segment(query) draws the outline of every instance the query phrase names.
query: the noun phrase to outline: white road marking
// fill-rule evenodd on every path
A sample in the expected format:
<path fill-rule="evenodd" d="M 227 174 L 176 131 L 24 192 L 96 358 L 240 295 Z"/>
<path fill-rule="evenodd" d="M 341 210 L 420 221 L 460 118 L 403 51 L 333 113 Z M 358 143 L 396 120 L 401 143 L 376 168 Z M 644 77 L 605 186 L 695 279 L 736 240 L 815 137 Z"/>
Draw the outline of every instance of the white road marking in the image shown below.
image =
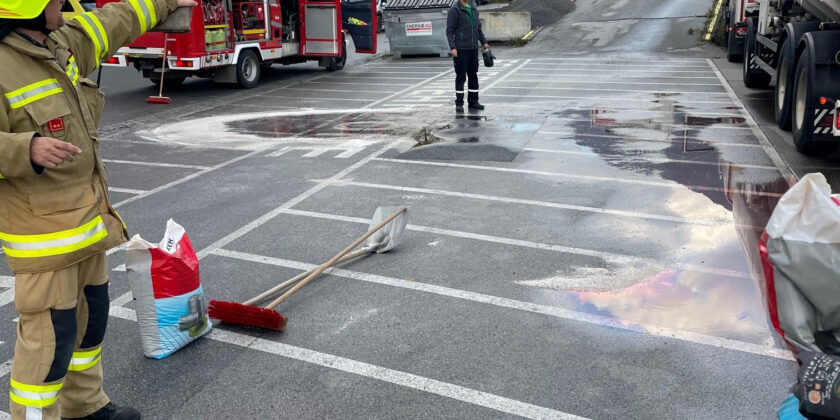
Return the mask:
<path fill-rule="evenodd" d="M 204 337 L 212 340 L 308 363 L 357 375 L 368 378 L 390 383 L 423 392 L 437 395 L 517 416 L 534 419 L 585 420 L 584 418 L 563 412 L 476 390 L 368 363 L 251 336 L 216 328 Z M 136 322 L 136 313 L 131 309 L 113 306 L 109 315 Z"/>
<path fill-rule="evenodd" d="M 298 88 L 288 88 L 284 90 L 288 90 L 293 91 L 297 90 L 308 91 L 321 92 L 344 93 L 360 93 L 383 94 L 390 94 L 398 92 L 396 91 L 385 91 L 379 90 L 375 91 L 367 90 L 351 90 L 329 89 L 319 89 L 308 87 L 302 87 Z"/>
<path fill-rule="evenodd" d="M 499 83 L 503 81 L 514 74 L 525 66 L 529 64 L 532 60 L 528 59 L 518 66 L 508 72 L 503 76 L 495 80 L 488 85 L 481 89 L 480 88 L 480 93 L 483 93 L 491 89 Z"/>
<path fill-rule="evenodd" d="M 543 84 L 592 84 L 617 84 L 640 85 L 668 85 L 691 86 L 709 86 L 720 87 L 720 84 L 716 83 L 695 83 L 673 82 L 668 83 L 664 82 L 649 82 L 627 81 L 608 81 L 596 80 L 582 81 L 568 80 L 564 77 L 563 81 L 541 80 L 512 80 L 508 82 L 518 82 L 522 83 L 527 82 L 531 82 Z M 613 80 L 616 78 L 608 78 Z"/>
<path fill-rule="evenodd" d="M 140 190 L 121 188 L 113 187 L 109 187 L 108 190 L 112 192 L 123 193 L 135 195 L 139 195 L 148 193 L 148 191 L 144 190 Z"/>
<path fill-rule="evenodd" d="M 149 166 L 156 167 L 179 168 L 190 169 L 203 170 L 210 168 L 206 166 L 188 165 L 167 163 L 155 162 L 129 161 L 125 160 L 105 159 L 103 160 L 105 163 L 126 164 L 130 165 Z"/>
<path fill-rule="evenodd" d="M 14 277 L 10 276 L 0 276 L 0 286 L 7 289 L 0 293 L 0 308 L 14 302 L 15 296 Z"/>
<path fill-rule="evenodd" d="M 671 94 L 675 95 L 690 94 L 700 94 L 706 96 L 724 96 L 729 95 L 725 92 L 714 92 L 692 91 L 669 91 L 663 90 L 659 91 L 655 90 L 613 89 L 615 88 L 592 88 L 570 87 L 566 88 L 562 87 L 547 87 L 541 86 L 536 88 L 530 87 L 518 87 L 500 86 L 495 89 L 528 89 L 551 90 L 574 91 L 587 91 L 610 92 L 614 93 L 618 92 L 631 93 L 662 94 Z"/>
<path fill-rule="evenodd" d="M 717 80 L 717 78 L 713 76 L 659 76 L 641 75 L 637 76 L 617 75 L 611 75 L 599 76 L 580 74 L 565 74 L 563 79 L 578 77 L 585 78 L 590 80 L 613 79 L 642 79 L 646 80 L 653 79 L 712 79 Z M 523 70 L 520 73 L 521 76 L 541 76 L 548 77 L 557 76 L 553 73 L 539 73 L 531 71 Z M 521 78 L 512 79 L 511 81 L 535 81 L 531 79 L 527 79 Z M 544 77 L 536 80 L 545 81 Z"/>
<path fill-rule="evenodd" d="M 126 304 L 132 301 L 133 301 L 133 292 L 129 291 L 111 301 L 111 306 L 114 307 L 122 307 Z"/>
<path fill-rule="evenodd" d="M 342 82 L 320 81 L 314 82 L 307 82 L 304 84 L 316 84 L 339 85 L 348 85 L 357 86 L 362 85 L 385 86 L 390 86 L 403 87 L 408 86 L 412 84 L 411 82 L 397 83 L 383 83 L 378 81 L 364 82 Z M 363 89 L 360 91 L 368 91 L 367 89 Z"/>
<path fill-rule="evenodd" d="M 197 253 L 199 260 L 215 249 L 223 247 L 281 214 L 325 188 L 327 184 L 319 183 L 312 188 L 304 192 L 281 205 L 257 219 L 215 242 Z M 329 178 L 329 180 L 339 180 L 404 141 L 405 140 L 399 140 L 388 144 L 379 150 L 343 170 Z M 385 98 L 367 105 L 364 109 L 372 108 L 382 103 L 408 92 L 415 90 L 419 86 L 431 82 L 440 78 L 453 72 L 454 71 L 450 69 Z"/>
<path fill-rule="evenodd" d="M 749 273 L 719 268 L 712 268 L 690 264 L 664 262 L 642 257 L 602 251 L 522 240 L 468 232 L 410 224 L 406 226 L 407 230 L 480 241 L 505 245 L 550 251 L 561 253 L 599 258 L 606 262 L 617 265 L 622 265 L 642 263 L 649 264 L 663 264 L 668 268 L 686 270 L 718 276 L 748 279 L 753 279 Z M 288 209 L 285 214 L 360 224 L 370 224 L 368 219 L 300 210 Z"/>
<path fill-rule="evenodd" d="M 645 180 L 600 176 L 555 172 L 527 170 L 523 169 L 451 163 L 400 159 L 377 158 L 376 161 L 396 163 L 412 165 L 420 165 L 468 169 L 534 175 L 575 179 L 589 181 L 623 183 L 656 187 L 673 188 L 682 188 L 694 190 L 725 192 L 737 192 L 752 195 L 775 197 L 781 197 L 781 194 L 755 191 L 751 192 L 747 191 L 733 190 L 724 188 L 681 184 L 669 181 L 649 181 Z"/>
<path fill-rule="evenodd" d="M 687 125 L 670 123 L 645 121 L 641 127 L 649 126 L 670 127 L 671 131 L 680 130 L 718 129 L 719 130 L 752 130 L 747 126 L 737 126 L 725 123 L 719 123 L 715 125 Z M 591 123 L 594 125 L 603 127 L 612 126 L 631 125 L 634 129 L 641 124 L 631 119 L 625 121 L 621 120 L 613 120 L 609 122 L 597 122 L 592 120 L 598 117 L 605 118 L 609 118 L 609 115 L 599 115 L 595 114 L 588 118 L 580 118 L 553 116 L 548 119 L 550 121 L 575 121 Z M 744 118 L 742 116 L 737 118 Z"/>
<path fill-rule="evenodd" d="M 651 99 L 649 98 L 637 98 L 615 97 L 594 97 L 566 96 L 544 95 L 538 95 L 528 94 L 526 98 L 533 99 L 549 99 L 556 100 L 565 99 L 603 101 L 601 103 L 607 103 L 612 104 L 623 101 L 643 102 L 650 105 Z M 731 105 L 732 101 L 706 101 L 688 100 L 680 99 L 678 103 L 687 105 L 696 104 L 706 104 Z M 484 97 L 513 98 L 522 98 L 524 95 L 506 94 L 483 94 Z"/>
<path fill-rule="evenodd" d="M 12 287 L 0 293 L 0 307 L 2 307 L 14 302 L 15 296 L 15 291 L 14 287 Z"/>
<path fill-rule="evenodd" d="M 340 101 L 363 102 L 368 102 L 373 100 L 371 99 L 347 98 L 311 97 L 289 97 L 289 95 L 275 95 L 257 94 L 254 96 L 269 97 L 276 98 L 281 97 L 296 101 L 300 101 L 304 100 L 309 101 Z M 235 106 L 248 106 L 265 110 L 267 106 L 263 105 L 238 104 Z"/>
<path fill-rule="evenodd" d="M 375 141 L 357 139 L 355 140 L 349 140 L 343 143 L 334 145 L 318 146 L 288 146 L 265 155 L 269 157 L 279 157 L 289 152 L 296 150 L 306 150 L 310 152 L 302 155 L 303 158 L 310 158 L 317 157 L 329 151 L 338 151 L 342 152 L 334 156 L 336 158 L 349 158 L 360 152 L 366 148 L 376 143 Z"/>
<path fill-rule="evenodd" d="M 745 118 L 753 133 L 758 139 L 762 146 L 765 152 L 770 158 L 782 174 L 786 175 L 788 183 L 792 186 L 798 179 L 789 166 L 779 154 L 766 136 L 760 128 L 741 100 L 735 93 L 723 75 L 714 64 L 711 59 L 707 59 L 707 62 L 719 79 L 735 105 L 745 111 Z"/>
<path fill-rule="evenodd" d="M 121 251 L 125 249 L 126 245 L 125 243 L 112 248 L 106 252 L 106 255 L 109 256 L 119 251 Z"/>
<path fill-rule="evenodd" d="M 273 219 L 277 216 L 288 211 L 294 206 L 298 204 L 327 187 L 328 183 L 317 183 L 315 186 L 279 206 L 255 220 L 249 223 L 228 235 L 220 239 L 197 253 L 199 259 L 203 258 L 207 255 L 215 250 L 223 247 Z M 328 179 L 328 181 L 336 181 L 341 179 L 372 160 L 388 151 L 389 149 L 404 141 L 401 140 L 391 143 L 341 171 Z"/>
<path fill-rule="evenodd" d="M 602 154 L 603 153 L 572 151 L 538 148 L 524 148 L 523 151 L 539 153 L 562 154 L 596 157 L 608 157 L 613 159 L 630 160 L 628 161 L 639 160 L 658 164 L 665 163 L 677 163 L 689 165 L 696 165 L 719 166 L 720 162 L 714 162 L 687 160 L 673 159 L 661 157 L 656 157 L 641 155 L 636 155 Z M 778 167 L 772 166 L 736 163 L 732 164 L 740 168 L 763 169 L 778 171 Z"/>
<path fill-rule="evenodd" d="M 648 335 L 685 341 L 714 347 L 787 360 L 794 360 L 790 352 L 779 348 L 695 333 L 635 323 L 624 323 L 614 318 L 568 310 L 562 308 L 526 302 L 456 289 L 416 281 L 412 281 L 334 268 L 326 272 L 331 275 L 363 281 L 418 291 L 521 311 L 577 321 L 612 328 L 643 333 Z M 215 255 L 282 267 L 291 268 L 305 271 L 317 266 L 311 264 L 221 249 L 212 253 Z"/>
<path fill-rule="evenodd" d="M 598 138 L 600 139 L 621 141 L 634 142 L 643 142 L 666 143 L 683 142 L 708 143 L 720 147 L 724 146 L 729 147 L 763 147 L 759 144 L 752 144 L 736 143 L 720 142 L 691 137 L 686 137 L 674 138 L 674 137 L 658 139 L 652 138 L 641 138 L 615 135 L 582 134 L 571 132 L 560 132 L 540 131 L 537 135 L 562 136 L 572 140 L 576 137 Z"/>
<path fill-rule="evenodd" d="M 120 264 L 112 269 L 111 271 L 118 272 L 125 272 L 127 271 L 126 266 L 125 264 Z"/>
<path fill-rule="evenodd" d="M 404 77 L 373 76 L 369 76 L 365 74 L 355 74 L 351 77 L 347 76 L 338 76 L 333 79 L 337 80 L 348 79 L 348 80 L 353 79 L 374 79 L 378 80 L 382 79 L 391 80 L 391 79 L 396 80 L 425 80 L 425 77 L 408 77 L 402 76 Z"/>
<path fill-rule="evenodd" d="M 592 62 L 599 63 L 612 62 L 617 64 L 626 63 L 656 63 L 660 64 L 679 63 L 704 63 L 707 61 L 703 58 L 679 60 L 660 60 L 638 59 L 639 60 L 619 58 L 614 60 L 599 58 L 585 58 L 570 54 L 558 54 L 551 54 L 559 57 L 543 57 L 533 59 L 538 62 L 547 61 L 561 61 L 565 63 L 571 61 L 583 61 L 588 63 Z"/>
<path fill-rule="evenodd" d="M 246 159 L 250 157 L 255 156 L 262 152 L 260 149 L 221 163 L 207 169 L 194 173 L 182 178 L 160 186 L 149 191 L 124 200 L 113 205 L 114 208 L 118 208 L 133 202 L 184 183 L 191 181 L 191 180 Z"/>
<path fill-rule="evenodd" d="M 601 113 L 607 112 L 607 116 L 611 113 L 647 113 L 670 116 L 675 115 L 683 115 L 695 117 L 720 117 L 743 118 L 743 113 L 724 112 L 682 111 L 668 111 L 650 108 L 626 108 L 610 106 L 611 107 L 591 107 L 569 106 L 564 106 L 563 110 L 587 111 L 591 113 L 596 110 Z M 530 104 L 505 104 L 505 108 L 526 108 L 539 109 L 544 111 L 546 106 L 545 102 L 538 102 Z"/>
<path fill-rule="evenodd" d="M 0 378 L 4 377 L 10 374 L 13 361 L 13 359 L 10 359 L 0 364 Z"/>
<path fill-rule="evenodd" d="M 680 73 L 680 74 L 687 73 L 710 74 L 711 70 L 685 70 L 681 69 L 667 70 L 653 70 L 649 68 L 641 68 L 637 70 L 629 69 L 609 69 L 601 70 L 600 65 L 598 69 L 578 67 L 569 67 L 538 64 L 533 64 L 526 70 L 553 71 L 555 76 L 564 76 L 564 71 L 581 71 L 586 72 L 590 71 L 594 74 L 628 73 L 648 73 L 657 74 Z"/>
<path fill-rule="evenodd" d="M 637 212 L 582 206 L 558 203 L 479 194 L 454 192 L 442 190 L 359 182 L 339 180 L 333 184 L 341 186 L 353 186 L 367 188 L 438 195 L 492 201 L 514 204 L 518 204 L 559 209 L 594 213 L 625 217 L 639 218 L 708 226 L 732 225 L 731 220 L 694 220 L 686 218 Z"/>

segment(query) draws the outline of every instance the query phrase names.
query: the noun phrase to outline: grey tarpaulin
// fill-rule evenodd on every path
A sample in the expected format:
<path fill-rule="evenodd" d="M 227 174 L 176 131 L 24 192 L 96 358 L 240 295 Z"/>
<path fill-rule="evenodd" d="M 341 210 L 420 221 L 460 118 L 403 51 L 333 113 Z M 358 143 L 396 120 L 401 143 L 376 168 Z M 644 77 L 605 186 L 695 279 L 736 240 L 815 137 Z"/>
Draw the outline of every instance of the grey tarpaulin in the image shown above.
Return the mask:
<path fill-rule="evenodd" d="M 816 173 L 805 176 L 782 197 L 769 221 L 760 245 L 767 287 L 768 309 L 774 327 L 794 351 L 813 351 L 837 354 L 840 335 L 840 201 L 831 195 L 830 187 L 822 174 Z"/>

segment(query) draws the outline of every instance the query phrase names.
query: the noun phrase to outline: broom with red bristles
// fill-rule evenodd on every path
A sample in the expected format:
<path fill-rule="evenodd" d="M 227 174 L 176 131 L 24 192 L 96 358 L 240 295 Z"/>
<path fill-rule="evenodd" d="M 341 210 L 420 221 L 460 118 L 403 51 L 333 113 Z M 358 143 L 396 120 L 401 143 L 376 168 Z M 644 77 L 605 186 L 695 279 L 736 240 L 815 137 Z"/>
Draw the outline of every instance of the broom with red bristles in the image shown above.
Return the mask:
<path fill-rule="evenodd" d="M 211 318 L 227 323 L 258 327 L 282 331 L 286 325 L 288 319 L 274 309 L 315 278 L 329 268 L 360 256 L 375 252 L 380 253 L 391 249 L 396 245 L 398 236 L 404 230 L 406 223 L 405 218 L 395 220 L 407 212 L 407 207 L 400 207 L 389 216 L 374 226 L 370 230 L 328 261 L 316 268 L 289 280 L 244 303 L 213 300 L 209 302 L 208 313 Z M 263 307 L 251 305 L 261 300 L 297 281 L 304 276 L 295 286 L 273 301 Z M 379 240 L 351 254 L 352 250 L 377 233 Z M 384 208 L 380 207 L 374 216 L 374 220 L 379 218 Z M 389 229 L 382 229 L 390 224 Z"/>
<path fill-rule="evenodd" d="M 164 34 L 165 38 L 164 45 L 164 54 L 160 78 L 159 89 L 159 96 L 150 96 L 146 99 L 148 104 L 160 104 L 167 105 L 171 104 L 171 98 L 163 96 L 163 90 L 165 78 L 165 74 L 168 60 L 168 40 L 169 42 L 168 34 Z"/>

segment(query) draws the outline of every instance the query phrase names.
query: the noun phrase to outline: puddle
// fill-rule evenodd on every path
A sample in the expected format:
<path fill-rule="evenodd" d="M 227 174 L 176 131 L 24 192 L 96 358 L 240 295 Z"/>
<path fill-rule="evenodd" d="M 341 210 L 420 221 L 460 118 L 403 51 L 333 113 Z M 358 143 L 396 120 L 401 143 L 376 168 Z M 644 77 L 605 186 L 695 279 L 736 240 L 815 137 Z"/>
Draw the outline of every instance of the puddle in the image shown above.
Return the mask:
<path fill-rule="evenodd" d="M 740 162 L 754 161 L 761 148 L 732 157 L 715 144 L 722 140 L 706 131 L 719 125 L 742 126 L 746 119 L 736 116 L 694 115 L 671 104 L 635 120 L 631 113 L 619 111 L 566 110 L 559 113 L 562 131 L 571 133 L 564 137 L 579 147 L 575 152 L 592 152 L 608 170 L 589 164 L 587 171 L 620 179 L 622 172 L 676 182 L 687 187 L 662 193 L 662 211 L 692 220 L 705 213 L 716 219 L 730 219 L 734 224 L 716 228 L 685 226 L 680 239 L 667 241 L 672 248 L 661 257 L 671 262 L 633 266 L 596 268 L 588 267 L 571 268 L 564 274 L 520 282 L 520 286 L 531 289 L 535 300 L 544 300 L 577 311 L 611 318 L 640 330 L 659 327 L 745 341 L 765 345 L 781 345 L 767 321 L 757 243 L 760 235 L 781 194 L 789 187 L 782 174 L 771 168 L 744 168 L 728 163 L 730 159 Z M 755 144 L 748 129 L 724 141 L 734 143 Z M 632 194 L 622 191 L 603 206 L 615 206 L 615 201 L 626 202 Z M 547 157 L 534 162 L 534 167 L 552 164 Z M 692 127 L 674 132 L 673 125 L 687 125 Z M 614 241 L 633 240 L 632 235 L 628 238 L 616 237 Z M 656 232 L 641 232 L 648 237 Z"/>
<path fill-rule="evenodd" d="M 685 118 L 685 124 L 692 126 L 709 126 L 717 124 L 740 125 L 744 123 L 746 119 L 742 117 L 718 117 L 714 118 L 702 117 L 687 115 Z"/>

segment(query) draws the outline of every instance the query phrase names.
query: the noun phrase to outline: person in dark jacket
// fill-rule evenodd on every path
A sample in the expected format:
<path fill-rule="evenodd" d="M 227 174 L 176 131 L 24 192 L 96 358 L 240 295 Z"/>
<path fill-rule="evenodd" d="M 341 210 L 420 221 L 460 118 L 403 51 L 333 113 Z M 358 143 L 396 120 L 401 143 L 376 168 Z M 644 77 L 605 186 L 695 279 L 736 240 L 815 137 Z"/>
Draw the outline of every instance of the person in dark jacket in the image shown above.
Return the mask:
<path fill-rule="evenodd" d="M 464 98 L 464 82 L 469 79 L 467 100 L 469 109 L 478 110 L 483 110 L 484 106 L 478 102 L 479 88 L 478 76 L 479 58 L 478 48 L 480 44 L 485 48 L 489 48 L 479 20 L 479 12 L 476 5 L 470 0 L 459 0 L 449 9 L 447 24 L 447 36 L 454 62 L 456 77 L 456 112 L 463 112 Z"/>

